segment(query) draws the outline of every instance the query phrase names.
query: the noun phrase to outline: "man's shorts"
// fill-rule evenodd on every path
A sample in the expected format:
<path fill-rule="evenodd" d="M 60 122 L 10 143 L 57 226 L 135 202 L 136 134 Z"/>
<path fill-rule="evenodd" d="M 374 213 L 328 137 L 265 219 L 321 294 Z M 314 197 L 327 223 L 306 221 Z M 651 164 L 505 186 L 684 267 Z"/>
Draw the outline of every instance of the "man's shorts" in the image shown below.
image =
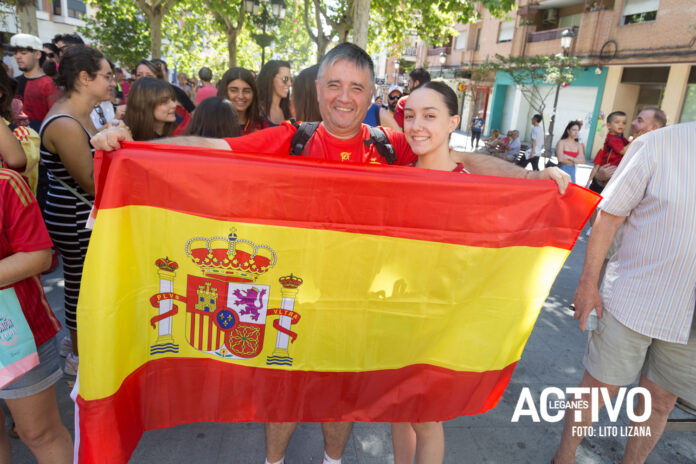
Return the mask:
<path fill-rule="evenodd" d="M 599 318 L 597 330 L 588 333 L 588 341 L 583 361 L 586 370 L 596 379 L 609 385 L 624 386 L 633 383 L 640 373 L 666 390 L 691 403 L 696 403 L 696 316 L 694 316 L 689 340 L 687 344 L 671 343 L 643 335 L 628 328 L 615 319 L 605 308 L 602 318 Z"/>

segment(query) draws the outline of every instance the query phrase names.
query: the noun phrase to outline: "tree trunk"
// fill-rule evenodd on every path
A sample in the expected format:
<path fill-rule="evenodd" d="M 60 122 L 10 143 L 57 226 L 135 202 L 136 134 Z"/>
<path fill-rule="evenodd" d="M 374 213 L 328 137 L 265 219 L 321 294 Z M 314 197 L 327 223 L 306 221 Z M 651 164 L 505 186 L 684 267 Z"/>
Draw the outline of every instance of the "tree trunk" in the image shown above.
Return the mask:
<path fill-rule="evenodd" d="M 31 0 L 21 0 L 17 2 L 16 10 L 19 21 L 19 24 L 21 32 L 38 36 L 38 23 L 36 15 L 36 2 Z"/>
<path fill-rule="evenodd" d="M 228 47 L 229 59 L 229 67 L 236 67 L 237 63 L 237 31 L 235 30 L 229 31 L 229 29 L 226 33 Z"/>
<path fill-rule="evenodd" d="M 326 50 L 330 42 L 330 41 L 323 37 L 319 37 L 316 41 L 317 45 L 317 62 L 321 61 L 321 60 L 326 53 Z"/>
<path fill-rule="evenodd" d="M 150 18 L 151 51 L 151 55 L 152 59 L 161 58 L 162 29 L 163 12 L 159 8 L 153 11 Z"/>
<path fill-rule="evenodd" d="M 353 21 L 353 43 L 364 49 L 367 48 L 369 20 L 370 0 L 354 0 Z"/>

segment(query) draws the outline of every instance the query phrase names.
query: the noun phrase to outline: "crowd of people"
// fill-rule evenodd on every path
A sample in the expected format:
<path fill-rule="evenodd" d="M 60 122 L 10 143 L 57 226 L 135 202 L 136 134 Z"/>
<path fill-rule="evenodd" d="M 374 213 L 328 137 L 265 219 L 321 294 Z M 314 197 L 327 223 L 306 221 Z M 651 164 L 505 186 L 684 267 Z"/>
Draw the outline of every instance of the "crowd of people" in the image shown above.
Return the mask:
<path fill-rule="evenodd" d="M 556 167 L 533 172 L 489 155 L 451 151 L 449 138 L 460 122 L 456 93 L 444 83 L 431 81 L 427 71 L 418 69 L 411 72 L 408 95 L 399 87 L 389 89 L 387 109 L 373 100 L 376 85 L 372 59 L 362 48 L 344 42 L 327 53 L 318 64 L 303 70 L 293 79 L 288 61 L 269 60 L 258 73 L 234 66 L 216 79 L 209 68 L 199 69 L 199 83 L 179 74 L 176 84 L 169 82 L 166 62 L 142 59 L 132 71 L 132 82 L 98 50 L 84 44 L 77 35 L 57 36 L 51 44 L 44 44 L 36 37 L 20 33 L 10 40 L 21 75 L 15 80 L 0 70 L 0 113 L 8 122 L 37 130 L 31 136 L 38 140 L 43 172 L 37 172 L 38 204 L 26 187 L 15 187 L 38 170 L 18 136 L 0 124 L 0 147 L 4 168 L 0 172 L 0 187 L 17 201 L 2 201 L 3 233 L 0 239 L 0 284 L 29 287 L 20 299 L 35 338 L 40 364 L 0 391 L 14 417 L 18 433 L 41 462 L 62 463 L 72 460 L 69 436 L 58 420 L 54 384 L 60 375 L 59 354 L 66 355 L 65 373 L 75 375 L 79 365 L 77 307 L 82 269 L 91 234 L 86 225 L 95 194 L 94 150 L 118 150 L 122 141 L 146 141 L 250 153 L 304 156 L 346 163 L 394 164 L 429 169 L 519 178 L 554 180 L 563 194 L 571 176 Z M 392 435 L 396 463 L 442 463 L 445 448 L 442 422 L 393 424 Z M 56 336 L 61 328 L 47 304 L 41 286 L 36 284 L 39 274 L 51 266 L 51 245 L 62 256 L 65 284 L 65 324 L 71 335 L 58 343 Z M 296 423 L 270 423 L 266 425 L 266 464 L 281 464 Z M 325 440 L 324 463 L 339 464 L 353 424 L 342 422 L 322 423 Z M 558 145 L 564 157 L 562 167 L 585 155 L 577 140 L 577 124 L 570 123 Z M 519 132 L 511 131 L 504 143 L 508 150 L 519 146 Z M 0 455 L 9 453 L 9 442 L 0 436 Z M 532 147 L 533 159 L 544 143 Z"/>

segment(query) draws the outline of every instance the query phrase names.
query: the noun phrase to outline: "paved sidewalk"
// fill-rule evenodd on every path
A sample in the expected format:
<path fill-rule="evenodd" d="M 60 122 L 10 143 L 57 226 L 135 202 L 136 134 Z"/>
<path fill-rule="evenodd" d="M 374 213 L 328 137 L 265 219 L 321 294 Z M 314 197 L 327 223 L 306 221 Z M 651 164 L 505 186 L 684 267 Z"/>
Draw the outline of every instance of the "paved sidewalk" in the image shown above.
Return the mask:
<path fill-rule="evenodd" d="M 445 423 L 446 445 L 446 463 L 549 463 L 559 439 L 563 423 L 533 423 L 527 416 L 516 423 L 511 423 L 511 418 L 521 390 L 528 386 L 537 404 L 542 389 L 549 386 L 563 388 L 578 385 L 583 373 L 581 361 L 586 337 L 579 331 L 569 309 L 584 258 L 587 236 L 583 232 L 553 286 L 509 386 L 497 407 L 485 415 L 459 418 Z M 263 425 L 254 423 L 228 424 L 196 423 L 145 433 L 130 462 L 137 464 L 178 463 L 262 464 L 264 460 L 264 438 Z M 344 464 L 377 464 L 393 462 L 389 425 L 360 423 L 355 425 L 343 459 Z M 675 432 L 667 431 L 647 461 L 648 464 L 683 464 L 696 462 L 696 432 Z M 319 424 L 301 424 L 294 436 L 287 453 L 287 464 L 320 463 L 324 451 Z M 606 437 L 583 442 L 578 453 L 577 464 L 607 464 L 619 462 L 626 438 Z M 62 318 L 62 273 L 59 269 L 44 279 L 49 301 Z M 57 385 L 60 409 L 64 423 L 72 430 L 73 406 L 69 396 L 69 377 L 65 377 Z M 35 462 L 26 447 L 18 440 L 12 440 L 13 462 L 19 464 Z M 578 182 L 582 184 L 589 173 L 590 166 L 580 166 Z M 625 409 L 621 413 L 620 425 L 627 424 Z M 599 426 L 609 424 L 607 417 L 603 412 Z M 673 417 L 687 418 L 682 412 L 674 412 Z"/>

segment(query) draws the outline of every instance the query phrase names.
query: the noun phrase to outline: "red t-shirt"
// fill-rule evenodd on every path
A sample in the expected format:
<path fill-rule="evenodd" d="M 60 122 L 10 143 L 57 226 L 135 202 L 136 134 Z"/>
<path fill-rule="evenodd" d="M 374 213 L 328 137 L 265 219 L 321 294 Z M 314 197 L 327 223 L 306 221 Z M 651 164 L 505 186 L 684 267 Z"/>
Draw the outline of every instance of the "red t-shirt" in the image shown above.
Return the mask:
<path fill-rule="evenodd" d="M 217 96 L 217 88 L 212 85 L 205 85 L 197 91 L 195 99 L 195 103 L 198 104 L 207 98 Z"/>
<path fill-rule="evenodd" d="M 340 140 L 330 135 L 321 123 L 305 146 L 304 152 L 306 156 L 343 162 L 370 164 L 386 164 L 386 160 L 379 154 L 374 144 L 366 145 L 364 141 L 370 139 L 369 126 L 363 124 L 360 132 L 356 137 L 346 140 Z M 262 130 L 246 136 L 225 139 L 233 151 L 247 153 L 278 154 L 291 154 L 291 141 L 297 129 L 287 121 L 278 126 Z M 408 144 L 403 133 L 399 133 L 387 128 L 382 128 L 393 147 L 397 160 L 394 164 L 401 165 L 407 165 L 415 160 L 416 156 Z"/>
<path fill-rule="evenodd" d="M 27 185 L 19 174 L 13 171 L 5 169 L 0 169 L 0 222 L 1 226 L 0 235 L 0 260 L 19 252 L 29 252 L 50 248 L 52 244 L 45 226 L 37 203 Z M 39 275 L 35 275 L 11 285 L 15 292 L 34 337 L 37 347 L 50 339 L 60 330 L 60 324 L 53 313 L 46 299 Z"/>
<path fill-rule="evenodd" d="M 594 164 L 600 166 L 607 164 L 615 166 L 619 165 L 623 156 L 621 152 L 629 143 L 627 139 L 621 135 L 611 134 L 607 134 L 602 150 L 600 150 L 594 160 Z"/>
<path fill-rule="evenodd" d="M 408 95 L 401 98 L 397 103 L 396 107 L 394 111 L 393 116 L 395 120 L 402 130 L 404 126 L 404 110 L 407 99 L 408 99 Z"/>
<path fill-rule="evenodd" d="M 23 76 L 18 77 L 18 92 L 21 96 L 24 104 L 23 110 L 31 121 L 43 121 L 47 113 L 57 98 L 60 91 L 51 77 L 45 75 L 37 78 L 28 79 Z"/>

